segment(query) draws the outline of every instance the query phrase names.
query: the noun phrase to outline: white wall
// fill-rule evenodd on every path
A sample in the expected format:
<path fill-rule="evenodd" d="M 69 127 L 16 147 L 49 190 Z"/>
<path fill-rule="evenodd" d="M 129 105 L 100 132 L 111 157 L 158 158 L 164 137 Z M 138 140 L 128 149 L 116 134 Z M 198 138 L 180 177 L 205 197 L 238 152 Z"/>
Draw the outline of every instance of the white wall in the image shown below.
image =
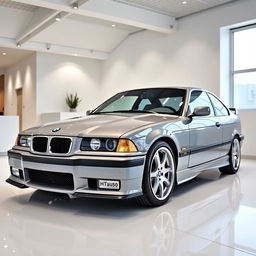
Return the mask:
<path fill-rule="evenodd" d="M 0 75 L 4 74 L 4 69 L 0 68 Z"/>
<path fill-rule="evenodd" d="M 100 101 L 100 89 L 99 85 L 100 81 L 100 74 L 101 70 L 100 61 L 89 59 L 51 54 L 41 53 L 37 53 L 37 93 L 38 97 L 37 104 L 37 111 L 38 115 L 49 112 L 58 112 L 69 111 L 68 107 L 65 102 L 66 94 L 69 93 L 78 93 L 78 96 L 83 99 L 77 110 L 79 112 L 84 112 L 89 109 L 98 105 Z"/>
<path fill-rule="evenodd" d="M 59 55 L 44 53 L 36 53 L 9 67 L 5 71 L 5 115 L 17 115 L 17 96 L 16 89 L 23 88 L 23 118 L 22 125 L 24 129 L 41 124 L 41 113 L 62 112 L 69 111 L 68 107 L 65 102 L 66 93 L 77 93 L 82 100 L 77 110 L 83 112 L 97 106 L 100 102 L 100 89 L 99 85 L 100 81 L 101 68 L 100 61 L 89 59 Z"/>
<path fill-rule="evenodd" d="M 132 88 L 171 85 L 177 86 L 184 85 L 200 87 L 207 89 L 220 96 L 220 27 L 242 22 L 256 18 L 256 0 L 241 0 L 180 19 L 179 24 L 178 32 L 170 35 L 164 35 L 147 31 L 138 33 L 131 36 L 121 44 L 103 64 L 102 85 L 102 100 L 119 91 Z M 243 130 L 246 137 L 243 149 L 243 154 L 250 155 L 256 155 L 256 148 L 252 146 L 256 138 L 255 133 L 248 129 L 248 125 L 251 121 L 249 115 L 242 115 L 242 120 Z M 225 86 L 229 87 L 228 82 Z M 254 116 L 256 112 L 253 111 Z"/>
<path fill-rule="evenodd" d="M 17 97 L 16 90 L 22 88 L 23 90 L 23 113 L 22 124 L 23 130 L 36 124 L 36 54 L 32 54 L 21 61 L 13 65 L 5 70 L 5 115 L 17 115 Z"/>

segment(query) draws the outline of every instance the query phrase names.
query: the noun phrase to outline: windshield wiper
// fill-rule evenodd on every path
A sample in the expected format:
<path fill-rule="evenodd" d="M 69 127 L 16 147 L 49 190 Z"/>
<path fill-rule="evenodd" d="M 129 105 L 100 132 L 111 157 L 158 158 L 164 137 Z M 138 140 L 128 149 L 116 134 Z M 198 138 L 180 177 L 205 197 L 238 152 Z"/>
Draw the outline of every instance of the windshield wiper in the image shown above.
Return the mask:
<path fill-rule="evenodd" d="M 92 113 L 89 115 L 98 114 L 104 114 L 119 113 L 147 113 L 154 114 L 158 114 L 157 112 L 149 110 L 118 110 L 118 111 L 102 112 L 98 112 Z"/>
<path fill-rule="evenodd" d="M 133 113 L 133 112 L 136 113 L 149 113 L 153 114 L 151 113 L 155 114 L 159 114 L 157 112 L 150 110 L 129 110 L 125 111 L 116 111 L 118 112 L 122 112 L 126 113 L 124 112 Z"/>

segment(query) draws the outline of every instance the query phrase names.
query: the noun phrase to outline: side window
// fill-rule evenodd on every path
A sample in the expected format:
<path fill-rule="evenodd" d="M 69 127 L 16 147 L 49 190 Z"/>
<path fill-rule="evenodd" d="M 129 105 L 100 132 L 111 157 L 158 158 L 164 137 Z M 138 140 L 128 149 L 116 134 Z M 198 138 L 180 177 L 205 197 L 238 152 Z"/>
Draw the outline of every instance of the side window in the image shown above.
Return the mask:
<path fill-rule="evenodd" d="M 190 98 L 189 107 L 189 113 L 193 113 L 193 112 L 196 107 L 203 106 L 208 106 L 210 109 L 210 115 L 208 116 L 214 116 L 214 111 L 211 103 L 209 98 L 206 93 L 207 92 L 199 91 L 192 91 Z"/>
<path fill-rule="evenodd" d="M 211 102 L 212 100 L 213 107 L 215 111 L 216 115 L 216 116 L 220 116 L 229 115 L 229 113 L 226 107 L 213 95 L 209 93 L 207 94 L 209 95 Z"/>

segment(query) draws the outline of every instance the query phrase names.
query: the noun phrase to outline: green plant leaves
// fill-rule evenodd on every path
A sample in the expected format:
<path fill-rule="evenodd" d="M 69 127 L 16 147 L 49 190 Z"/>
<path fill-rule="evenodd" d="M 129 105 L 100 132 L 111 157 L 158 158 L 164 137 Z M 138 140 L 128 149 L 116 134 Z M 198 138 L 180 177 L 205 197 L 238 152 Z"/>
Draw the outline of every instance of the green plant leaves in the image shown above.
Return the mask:
<path fill-rule="evenodd" d="M 71 109 L 76 109 L 79 104 L 81 101 L 77 95 L 77 93 L 74 94 L 70 93 L 72 94 L 67 94 L 66 99 L 66 103 L 69 107 Z"/>

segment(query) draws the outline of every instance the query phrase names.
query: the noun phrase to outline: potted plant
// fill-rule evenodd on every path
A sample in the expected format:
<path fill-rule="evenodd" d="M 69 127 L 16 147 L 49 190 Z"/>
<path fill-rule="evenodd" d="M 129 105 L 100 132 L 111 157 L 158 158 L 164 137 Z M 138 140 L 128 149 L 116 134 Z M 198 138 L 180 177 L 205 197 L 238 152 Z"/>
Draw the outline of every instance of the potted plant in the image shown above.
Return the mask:
<path fill-rule="evenodd" d="M 77 95 L 77 93 L 74 94 L 70 93 L 72 94 L 67 94 L 66 98 L 66 102 L 70 110 L 70 112 L 76 112 L 76 109 L 79 104 L 81 101 Z"/>

